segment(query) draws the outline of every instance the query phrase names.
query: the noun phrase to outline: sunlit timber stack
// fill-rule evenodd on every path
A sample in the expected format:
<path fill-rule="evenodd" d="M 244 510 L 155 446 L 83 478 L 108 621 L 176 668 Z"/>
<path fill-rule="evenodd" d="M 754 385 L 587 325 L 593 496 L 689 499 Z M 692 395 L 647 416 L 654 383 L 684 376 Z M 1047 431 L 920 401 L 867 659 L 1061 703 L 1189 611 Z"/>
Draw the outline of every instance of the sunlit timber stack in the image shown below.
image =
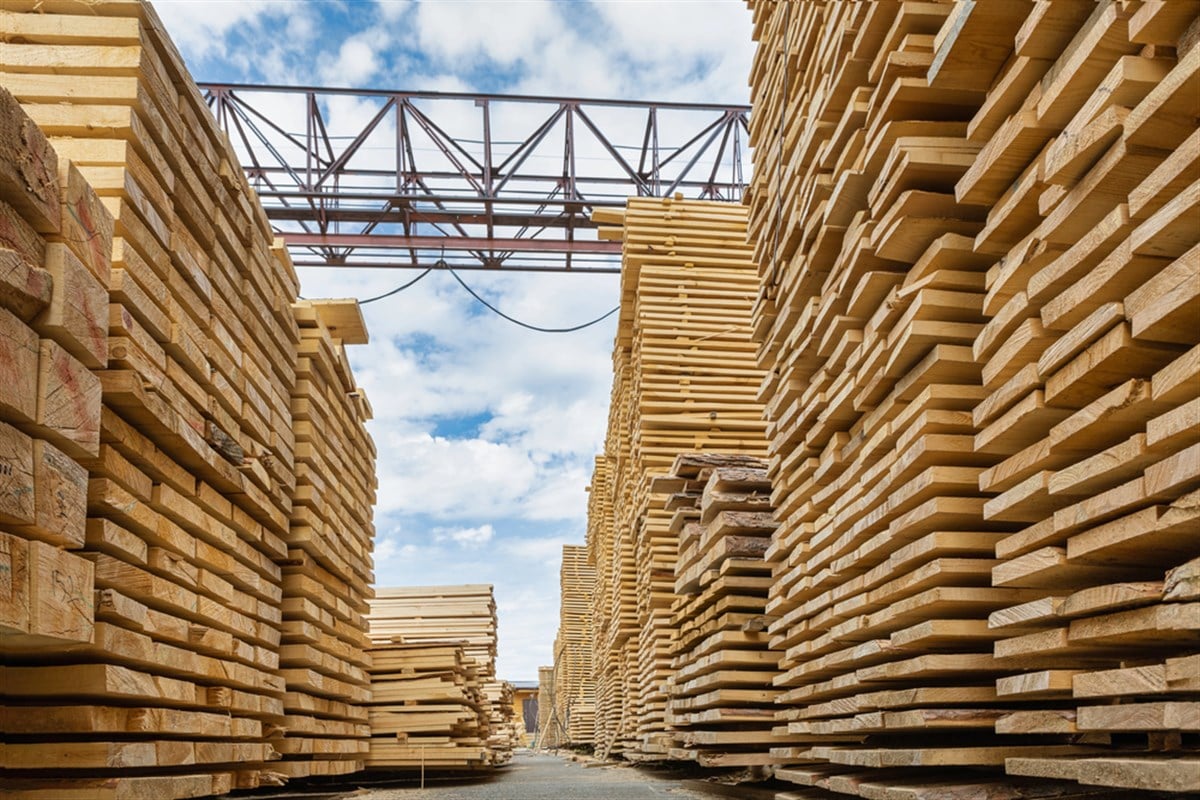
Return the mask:
<path fill-rule="evenodd" d="M 131 2 L 6 2 L 0 24 L 0 208 L 2 419 L 7 507 L 0 514 L 3 572 L 17 577 L 0 608 L 0 704 L 0 793 L 17 798 L 192 797 L 280 782 L 292 775 L 355 770 L 361 762 L 336 756 L 365 729 L 315 704 L 334 674 L 361 681 L 362 639 L 350 636 L 336 646 L 316 632 L 326 620 L 301 620 L 285 611 L 292 599 L 313 592 L 308 580 L 358 603 L 370 578 L 371 498 L 359 484 L 373 483 L 374 461 L 362 451 L 346 452 L 346 471 L 325 475 L 319 494 L 357 499 L 353 517 L 330 519 L 331 529 L 306 539 L 298 527 L 297 432 L 293 402 L 318 390 L 332 406 L 355 402 L 353 379 L 343 359 L 334 381 L 296 373 L 305 346 L 294 314 L 298 279 L 236 161 L 150 6 Z M 304 555 L 306 545 L 326 558 L 333 542 L 357 541 L 359 580 L 344 585 Z M 330 417 L 320 433 L 326 443 L 362 441 L 358 417 Z"/>
<path fill-rule="evenodd" d="M 803 796 L 932 796 L 948 782 L 979 795 L 1031 790 L 1025 776 L 1134 790 L 1198 791 L 1196 671 L 1200 624 L 1194 575 L 1200 553 L 1198 379 L 1200 85 L 1199 4 L 1158 2 L 752 3 L 758 50 L 751 77 L 755 163 L 750 230 L 762 282 L 755 318 L 771 432 L 771 473 L 780 524 L 768 556 L 774 565 L 772 644 L 782 653 L 778 718 L 806 743 L 775 748 L 793 762 L 777 775 L 807 787 Z M 1045 791 L 1084 791 L 1078 785 L 1045 783 Z"/>
<path fill-rule="evenodd" d="M 375 449 L 365 425 L 372 413 L 364 391 L 355 385 L 345 346 L 366 344 L 368 337 L 357 300 L 304 300 L 292 306 L 300 336 L 292 403 L 296 482 L 287 541 L 288 558 L 283 567 L 283 631 L 280 665 L 286 684 L 284 737 L 275 745 L 284 758 L 275 768 L 291 777 L 353 773 L 363 769 L 369 731 L 365 702 L 369 694 L 366 615 L 372 590 L 373 508 L 375 500 Z"/>
<path fill-rule="evenodd" d="M 654 478 L 667 474 L 679 452 L 701 452 L 764 455 L 766 442 L 760 406 L 754 396 L 763 375 L 756 367 L 748 322 L 757 281 L 745 239 L 746 211 L 737 205 L 669 199 L 631 199 L 624 213 L 596 212 L 602 226 L 601 236 L 623 241 L 622 303 L 614 352 L 614 383 L 604 470 L 598 469 L 591 488 L 593 512 L 612 512 L 613 520 L 591 525 L 590 555 L 604 591 L 595 598 L 595 667 L 597 674 L 596 748 L 603 754 L 620 754 L 629 759 L 665 757 L 670 741 L 666 725 L 667 689 L 674 636 L 671 615 L 678 536 L 670 527 L 671 514 L 650 487 Z"/>

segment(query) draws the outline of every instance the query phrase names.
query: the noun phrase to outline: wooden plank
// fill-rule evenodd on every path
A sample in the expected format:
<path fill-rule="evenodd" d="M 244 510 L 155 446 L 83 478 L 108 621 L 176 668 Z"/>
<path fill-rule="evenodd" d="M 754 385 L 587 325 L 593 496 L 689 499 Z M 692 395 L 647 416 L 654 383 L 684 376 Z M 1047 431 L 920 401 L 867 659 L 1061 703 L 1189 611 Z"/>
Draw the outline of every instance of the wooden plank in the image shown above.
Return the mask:
<path fill-rule="evenodd" d="M 62 225 L 61 215 L 58 158 L 45 135 L 23 111 L 17 101 L 9 91 L 4 90 L 0 92 L 0 142 L 4 143 L 0 155 L 0 200 L 12 205 L 37 232 L 44 234 L 58 234 Z"/>

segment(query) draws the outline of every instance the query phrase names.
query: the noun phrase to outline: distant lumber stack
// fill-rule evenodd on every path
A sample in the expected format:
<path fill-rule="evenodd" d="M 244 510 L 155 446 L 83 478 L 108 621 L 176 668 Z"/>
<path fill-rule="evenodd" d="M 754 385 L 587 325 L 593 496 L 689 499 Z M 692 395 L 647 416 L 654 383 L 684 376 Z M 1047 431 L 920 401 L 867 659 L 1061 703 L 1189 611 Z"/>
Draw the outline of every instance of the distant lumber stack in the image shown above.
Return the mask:
<path fill-rule="evenodd" d="M 565 743 L 591 745 L 595 730 L 595 685 L 592 666 L 593 593 L 595 588 L 595 569 L 588 562 L 587 547 L 575 545 L 564 545 L 562 549 L 560 622 L 554 648 L 555 661 L 552 698 L 555 716 L 565 733 Z"/>
<path fill-rule="evenodd" d="M 300 334 L 297 379 L 292 399 L 297 481 L 287 540 L 288 557 L 283 566 L 283 641 L 280 664 L 286 683 L 286 735 L 276 746 L 285 758 L 276 768 L 292 777 L 349 773 L 362 770 L 370 736 L 365 703 L 369 693 L 366 617 L 373 578 L 371 553 L 373 537 L 372 511 L 376 489 L 374 445 L 363 424 L 372 417 L 365 392 L 355 385 L 344 345 L 367 344 L 366 329 L 356 300 L 299 301 L 293 307 Z"/>
<path fill-rule="evenodd" d="M 664 199 L 631 199 L 624 213 L 598 209 L 594 217 L 602 226 L 600 236 L 623 241 L 621 310 L 614 350 L 614 382 L 604 465 L 598 467 L 592 485 L 592 512 L 612 515 L 602 524 L 590 523 L 589 546 L 602 594 L 596 596 L 597 750 L 602 754 L 619 753 L 630 759 L 665 759 L 670 745 L 666 715 L 674 635 L 671 612 L 678 541 L 664 497 L 652 493 L 651 480 L 668 473 L 678 453 L 693 451 L 765 456 L 764 424 L 755 394 L 762 379 L 750 337 L 750 311 L 758 281 L 745 239 L 746 211 L 730 204 Z"/>
<path fill-rule="evenodd" d="M 425 765 L 448 769 L 496 766 L 509 761 L 516 736 L 511 729 L 512 704 L 502 682 L 495 678 L 497 631 L 496 607 L 490 585 L 379 588 L 371 601 L 367 622 L 372 643 L 371 692 L 371 743 L 366 765 L 371 769 L 420 769 L 421 750 L 437 753 L 438 762 Z M 432 712 L 422 706 L 453 706 Z M 442 716 L 422 718 L 428 712 Z M 475 716 L 467 720 L 467 708 Z"/>
<path fill-rule="evenodd" d="M 0 558 L 16 581 L 0 606 L 2 640 L 0 793 L 17 798 L 195 797 L 282 781 L 288 771 L 273 767 L 286 741 L 288 676 L 281 670 L 284 583 L 296 486 L 292 403 L 300 338 L 292 308 L 299 282 L 224 137 L 150 6 L 138 2 L 11 1 L 0 15 L 0 277 L 0 349 L 2 478 L 14 490 L 0 493 Z M 332 493 L 344 493 L 334 475 Z"/>
<path fill-rule="evenodd" d="M 558 713 L 556 697 L 556 684 L 553 666 L 542 666 L 538 668 L 539 676 L 537 738 L 538 748 L 544 750 L 555 749 L 566 744 L 568 737 Z"/>

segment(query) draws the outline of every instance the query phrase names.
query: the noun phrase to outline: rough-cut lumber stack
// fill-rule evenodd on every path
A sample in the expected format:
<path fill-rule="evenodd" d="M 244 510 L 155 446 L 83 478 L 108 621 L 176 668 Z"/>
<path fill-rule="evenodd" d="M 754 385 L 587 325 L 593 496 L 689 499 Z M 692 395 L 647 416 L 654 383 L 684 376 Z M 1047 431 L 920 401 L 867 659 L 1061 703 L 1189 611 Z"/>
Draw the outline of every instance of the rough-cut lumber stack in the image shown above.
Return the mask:
<path fill-rule="evenodd" d="M 955 188 L 960 199 L 995 205 L 974 247 L 997 261 L 989 271 L 984 309 L 990 321 L 973 346 L 985 377 L 986 398 L 974 409 L 977 448 L 1004 458 L 980 478 L 981 489 L 996 496 L 984 506 L 984 517 L 1021 528 L 998 543 L 992 585 L 1032 592 L 1035 598 L 991 614 L 996 658 L 1015 673 L 996 682 L 997 694 L 1021 707 L 997 720 L 996 730 L 1043 745 L 1041 751 L 1007 760 L 1008 774 L 1058 778 L 1125 789 L 1200 790 L 1200 597 L 1196 580 L 1200 563 L 1200 79 L 1200 3 L 1101 3 L 1072 17 L 1065 29 L 1041 7 L 1032 10 L 1009 47 L 1039 61 L 1024 68 L 1038 83 L 1023 97 L 1001 95 L 1002 73 L 988 92 L 1004 121 L 997 126 L 976 124 L 969 135 L 982 147 L 980 157 Z M 1065 759 L 1053 751 L 1066 741 L 1086 741 L 1093 749 Z"/>
<path fill-rule="evenodd" d="M 772 744 L 788 740 L 773 730 L 779 653 L 769 650 L 765 609 L 772 568 L 764 559 L 775 524 L 770 503 L 770 487 L 764 459 L 693 454 L 678 456 L 669 476 L 655 480 L 653 491 L 670 496 L 665 506 L 673 512 L 672 529 L 679 533 L 679 555 L 675 571 L 674 625 L 677 629 L 667 722 L 675 729 L 671 758 L 694 760 L 707 767 L 748 767 L 777 763 L 768 751 Z"/>
<path fill-rule="evenodd" d="M 10 0 L 0 12 L 0 84 L 13 94 L 55 148 L 16 158 L 16 148 L 40 148 L 34 126 L 19 122 L 5 102 L 0 175 L 23 182 L 28 196 L 12 206 L 0 204 L 5 313 L 33 325 L 41 339 L 4 379 L 0 414 L 34 414 L 23 429 L 59 449 L 37 444 L 30 469 L 47 489 L 35 511 L 61 520 L 20 529 L 83 556 L 31 546 L 3 549 L 49 575 L 36 589 L 30 632 L 45 634 L 44 602 L 54 588 L 70 589 L 70 602 L 54 601 L 61 615 L 87 616 L 88 634 L 59 621 L 60 637 L 86 643 L 18 650 L 6 641 L 0 688 L 3 710 L 5 793 L 26 798 L 192 797 L 282 778 L 271 766 L 286 730 L 285 689 L 295 676 L 280 669 L 284 563 L 298 566 L 288 548 L 295 483 L 292 403 L 299 336 L 291 305 L 298 289 L 295 274 L 238 166 L 233 148 L 217 127 L 153 11 L 143 3 Z M 324 434 L 331 441 L 353 440 L 358 429 L 337 420 Z M 328 476 L 331 497 L 360 496 L 359 487 Z M 61 197 L 56 231 L 38 201 Z M 370 471 L 370 460 L 357 454 L 348 476 Z M 24 441 L 6 435 L 3 445 L 19 458 Z M 369 536 L 369 520 L 358 519 L 352 537 Z M 20 329 L 6 324 L 4 336 L 23 343 Z M 18 510 L 4 510 L 4 524 L 16 520 Z M 288 658 L 307 658 L 292 642 Z"/>
<path fill-rule="evenodd" d="M 1198 275 L 1197 140 L 1200 3 L 1105 2 L 751 3 L 759 47 L 752 75 L 756 172 L 748 203 L 762 286 L 755 316 L 771 442 L 771 476 L 781 524 L 767 557 L 774 563 L 772 646 L 783 650 L 782 716 L 805 744 L 774 749 L 796 764 L 779 775 L 814 788 L 867 797 L 933 797 L 952 784 L 964 795 L 1087 793 L 1075 784 L 1031 783 L 1017 774 L 1134 789 L 1197 790 L 1193 672 L 1200 631 L 1191 575 L 1200 552 L 1194 495 L 1200 484 L 1196 368 Z"/>
<path fill-rule="evenodd" d="M 554 648 L 556 676 L 553 698 L 555 709 L 570 743 L 592 744 L 595 730 L 595 684 L 592 668 L 592 644 L 593 594 L 595 583 L 595 568 L 588 563 L 587 547 L 564 544 L 560 577 L 561 600 L 559 629 Z"/>
<path fill-rule="evenodd" d="M 371 739 L 366 765 L 373 770 L 467 769 L 489 765 L 487 704 L 479 685 L 476 662 L 466 655 L 460 642 L 427 642 L 407 644 L 375 644 L 372 648 L 370 719 Z"/>
<path fill-rule="evenodd" d="M 112 221 L 92 191 L 67 162 L 61 165 L 49 142 L 8 92 L 0 88 L 0 652 L 93 642 L 93 563 L 72 552 L 85 544 L 88 471 L 80 462 L 89 462 L 99 454 L 100 404 L 99 382 L 87 367 L 102 365 L 107 357 L 106 272 L 93 273 L 77 254 L 88 254 L 70 217 L 71 199 L 96 212 L 93 227 L 95 256 L 104 262 L 111 253 Z M 0 733 L 16 725 L 11 713 L 1 711 Z M 0 747 L 0 768 L 6 765 Z"/>
<path fill-rule="evenodd" d="M 11 658 L 1 685 L 8 703 L 48 709 L 11 715 L 43 727 L 24 731 L 31 738 L 6 747 L 9 768 L 52 770 L 64 784 L 16 796 L 113 796 L 112 783 L 88 783 L 138 770 L 138 790 L 163 797 L 193 796 L 257 783 L 276 754 L 266 738 L 282 718 L 283 685 L 279 672 L 281 569 L 293 481 L 290 400 L 297 333 L 289 305 L 297 292 L 294 272 L 278 260 L 270 227 L 174 49 L 148 6 L 134 3 L 11 3 L 4 14 L 0 79 L 52 141 L 62 163 L 71 227 L 63 236 L 78 252 L 58 248 L 52 268 L 76 304 L 99 289 L 100 337 L 87 339 L 87 349 L 46 350 L 45 372 L 101 392 L 100 424 L 84 420 L 89 406 L 76 391 L 59 393 L 47 409 L 72 428 L 88 475 L 85 555 L 94 565 L 97 593 L 95 641 L 69 650 Z M 111 253 L 101 229 L 104 209 L 114 220 Z M 102 197 L 98 208 L 81 187 L 85 181 Z M 54 324 L 74 325 L 68 314 Z"/>
<path fill-rule="evenodd" d="M 746 210 L 725 204 L 668 199 L 631 199 L 625 212 L 596 212 L 598 223 L 622 227 L 601 228 L 600 236 L 623 241 L 622 305 L 614 353 L 614 381 L 604 473 L 592 483 L 593 509 L 614 515 L 590 543 L 603 594 L 597 597 L 597 637 L 598 701 L 597 748 L 603 754 L 620 752 L 630 758 L 665 758 L 669 742 L 665 722 L 672 636 L 671 609 L 677 537 L 669 528 L 671 515 L 649 489 L 652 478 L 666 474 L 678 453 L 694 451 L 762 455 L 765 449 L 761 408 L 754 395 L 763 375 L 755 366 L 748 322 L 756 281 L 745 238 Z"/>
<path fill-rule="evenodd" d="M 952 189 L 978 149 L 963 137 L 983 93 L 959 88 L 929 88 L 924 77 L 934 57 L 934 40 L 955 6 L 932 3 L 755 5 L 760 45 L 754 73 L 755 103 L 768 110 L 752 129 L 757 162 L 751 225 L 763 284 L 755 320 L 769 377 L 764 385 L 771 442 L 771 474 L 780 527 L 767 557 L 774 563 L 772 647 L 781 651 L 781 719 L 803 744 L 777 746 L 774 754 L 799 765 L 778 774 L 788 779 L 855 793 L 874 767 L 935 766 L 939 779 L 954 778 L 955 766 L 1001 766 L 1006 755 L 993 734 L 995 664 L 986 613 L 1029 597 L 1026 592 L 989 587 L 995 531 L 983 520 L 977 480 L 990 459 L 975 452 L 970 409 L 984 396 L 971 345 L 981 329 L 985 260 L 972 252 L 972 236 L 982 227 L 986 209 L 958 203 Z"/>
<path fill-rule="evenodd" d="M 301 337 L 292 405 L 296 443 L 296 489 L 287 542 L 289 550 L 283 571 L 283 636 L 280 663 L 285 681 L 286 736 L 275 744 L 285 758 L 276 768 L 293 777 L 361 771 L 370 733 L 365 706 L 369 683 L 365 613 L 372 580 L 372 508 L 375 497 L 374 444 L 363 426 L 372 414 L 364 392 L 355 385 L 343 345 L 368 343 L 366 331 L 357 302 L 349 301 L 302 301 L 293 306 Z"/>
<path fill-rule="evenodd" d="M 472 753 L 461 766 L 500 765 L 509 761 L 516 736 L 512 728 L 511 688 L 495 677 L 497 616 L 491 585 L 380 588 L 369 602 L 370 610 L 367 620 L 370 638 L 376 645 L 387 644 L 450 644 L 462 648 L 465 665 L 471 668 L 469 687 L 475 694 L 480 715 L 476 734 L 483 754 L 481 762 Z M 380 733 L 392 733 L 376 728 L 372 722 L 372 754 L 368 757 L 369 765 L 380 765 L 375 749 Z M 379 680 L 392 680 L 377 666 L 371 680 L 372 692 Z M 372 700 L 377 704 L 384 701 L 376 694 Z"/>

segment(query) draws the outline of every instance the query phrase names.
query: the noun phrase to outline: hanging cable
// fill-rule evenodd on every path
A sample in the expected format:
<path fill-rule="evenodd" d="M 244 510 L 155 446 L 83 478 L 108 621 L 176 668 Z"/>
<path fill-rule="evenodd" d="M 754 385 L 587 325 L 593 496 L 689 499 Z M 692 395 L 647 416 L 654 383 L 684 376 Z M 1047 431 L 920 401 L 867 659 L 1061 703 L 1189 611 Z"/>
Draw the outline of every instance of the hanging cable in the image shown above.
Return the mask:
<path fill-rule="evenodd" d="M 506 314 L 491 304 L 472 289 L 458 274 L 454 269 L 447 266 L 446 268 L 459 284 L 478 302 L 502 318 L 519 326 L 534 331 L 544 333 L 572 333 L 593 326 L 603 321 L 621 309 L 619 305 L 597 318 L 579 325 L 563 328 L 549 328 L 537 326 L 518 320 Z"/>
<path fill-rule="evenodd" d="M 359 300 L 359 305 L 365 305 L 394 295 L 414 285 L 429 274 L 433 270 L 433 266 L 424 270 L 420 275 L 408 282 L 386 293 L 365 299 Z"/>

